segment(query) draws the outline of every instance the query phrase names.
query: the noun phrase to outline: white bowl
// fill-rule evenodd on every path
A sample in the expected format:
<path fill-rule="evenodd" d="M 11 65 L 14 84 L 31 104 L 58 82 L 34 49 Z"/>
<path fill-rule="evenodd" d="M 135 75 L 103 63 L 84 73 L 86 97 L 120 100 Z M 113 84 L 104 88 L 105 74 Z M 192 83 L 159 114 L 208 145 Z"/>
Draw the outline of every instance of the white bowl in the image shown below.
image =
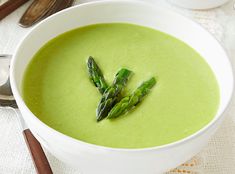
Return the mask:
<path fill-rule="evenodd" d="M 233 76 L 230 62 L 224 50 L 216 40 L 205 30 L 197 24 L 190 20 L 176 13 L 139 1 L 127 1 L 102 1 L 89 3 L 73 7 L 50 17 L 34 27 L 31 32 L 27 35 L 19 45 L 12 61 L 10 74 L 11 80 L 12 90 L 20 110 L 30 129 L 43 146 L 59 159 L 67 163 L 80 169 L 82 174 L 145 174 L 158 174 L 173 168 L 189 159 L 198 153 L 207 143 L 209 139 L 214 133 L 224 118 L 224 112 L 228 105 L 232 95 L 233 87 Z M 182 140 L 166 145 L 156 147 L 141 149 L 122 149 L 99 146 L 83 142 L 64 135 L 49 127 L 39 120 L 29 109 L 22 98 L 22 90 L 21 90 L 23 74 L 29 62 L 40 47 L 48 41 L 58 35 L 72 29 L 83 26 L 96 23 L 110 23 L 112 22 L 126 22 L 151 27 L 169 34 L 178 38 L 187 43 L 201 54 L 212 68 L 217 78 L 220 88 L 221 100 L 218 111 L 213 120 L 206 126 L 194 134 Z"/>
<path fill-rule="evenodd" d="M 218 7 L 228 2 L 230 0 L 167 0 L 170 2 L 177 5 L 178 6 L 185 8 L 192 9 L 209 9 Z"/>

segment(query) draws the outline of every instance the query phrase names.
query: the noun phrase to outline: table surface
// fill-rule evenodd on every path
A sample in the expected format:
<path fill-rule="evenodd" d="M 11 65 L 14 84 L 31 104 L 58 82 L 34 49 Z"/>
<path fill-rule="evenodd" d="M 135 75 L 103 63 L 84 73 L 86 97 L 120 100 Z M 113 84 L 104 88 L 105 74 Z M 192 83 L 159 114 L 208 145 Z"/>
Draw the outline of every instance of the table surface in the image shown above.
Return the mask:
<path fill-rule="evenodd" d="M 196 160 L 196 165 L 190 168 L 185 165 L 178 167 L 178 169 L 168 173 L 184 173 L 183 170 L 188 170 L 196 174 L 235 174 L 235 126 L 235 110 L 234 99 L 232 105 L 221 128 L 217 132 L 210 141 L 207 147 L 204 148 L 191 162 Z M 10 109 L 0 108 L 0 173 L 9 174 L 31 174 L 35 173 L 33 165 L 21 133 L 21 129 L 14 111 Z M 233 66 L 235 66 L 235 56 L 234 58 L 235 50 L 234 44 L 235 42 L 235 12 L 233 7 L 235 0 L 232 0 L 227 4 L 221 7 L 215 9 L 200 11 L 193 11 L 175 7 L 162 0 L 145 0 L 151 2 L 155 5 L 161 5 L 176 11 L 194 20 L 199 23 L 216 37 L 226 49 L 230 57 Z M 30 1 L 0 22 L 0 54 L 13 54 L 17 45 L 22 39 L 32 28 L 20 28 L 17 23 L 20 17 L 25 10 L 32 1 Z M 67 166 L 55 158 L 55 157 L 45 150 L 53 170 L 55 174 L 79 174 L 79 169 L 73 169 Z M 81 3 L 85 3 L 93 0 L 82 0 L 76 1 L 75 5 Z M 0 0 L 0 4 L 6 1 L 7 0 Z"/>

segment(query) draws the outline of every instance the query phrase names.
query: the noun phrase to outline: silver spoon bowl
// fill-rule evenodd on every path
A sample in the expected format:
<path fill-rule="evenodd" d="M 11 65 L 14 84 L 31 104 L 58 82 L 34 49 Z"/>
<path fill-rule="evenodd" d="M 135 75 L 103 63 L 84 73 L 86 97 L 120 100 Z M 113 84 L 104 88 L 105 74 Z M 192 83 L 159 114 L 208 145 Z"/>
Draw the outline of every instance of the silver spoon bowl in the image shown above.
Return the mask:
<path fill-rule="evenodd" d="M 12 92 L 10 85 L 10 74 L 9 76 L 10 61 L 12 56 L 4 54 L 5 55 L 0 55 L 0 106 L 5 107 L 9 106 L 10 107 L 17 108 L 17 106 L 13 95 Z"/>

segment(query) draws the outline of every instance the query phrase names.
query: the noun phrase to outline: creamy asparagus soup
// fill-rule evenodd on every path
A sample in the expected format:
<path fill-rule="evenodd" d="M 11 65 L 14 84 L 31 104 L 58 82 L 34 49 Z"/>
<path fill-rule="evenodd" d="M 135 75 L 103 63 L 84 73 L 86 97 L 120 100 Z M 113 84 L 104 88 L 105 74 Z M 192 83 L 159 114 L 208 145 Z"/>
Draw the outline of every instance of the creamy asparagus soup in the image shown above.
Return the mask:
<path fill-rule="evenodd" d="M 197 52 L 185 43 L 171 36 L 156 30 L 131 24 L 114 23 L 110 24 L 99 24 L 87 26 L 70 31 L 58 36 L 47 43 L 36 53 L 26 69 L 23 82 L 23 97 L 30 110 L 42 121 L 49 126 L 67 135 L 82 141 L 98 145 L 120 148 L 142 148 L 162 145 L 182 139 L 196 132 L 210 122 L 216 113 L 219 103 L 219 88 L 215 77 L 209 66 Z M 97 122 L 97 109 L 104 91 L 97 89 L 91 79 L 87 65 L 90 55 L 99 67 L 107 86 L 112 88 L 115 77 L 120 69 L 130 70 L 131 74 L 126 81 L 116 103 L 122 100 L 122 98 L 137 94 L 137 100 L 144 92 L 135 93 L 138 87 L 154 79 L 154 83 L 149 88 L 141 103 L 128 108 L 124 113 L 113 119 L 104 118 Z"/>

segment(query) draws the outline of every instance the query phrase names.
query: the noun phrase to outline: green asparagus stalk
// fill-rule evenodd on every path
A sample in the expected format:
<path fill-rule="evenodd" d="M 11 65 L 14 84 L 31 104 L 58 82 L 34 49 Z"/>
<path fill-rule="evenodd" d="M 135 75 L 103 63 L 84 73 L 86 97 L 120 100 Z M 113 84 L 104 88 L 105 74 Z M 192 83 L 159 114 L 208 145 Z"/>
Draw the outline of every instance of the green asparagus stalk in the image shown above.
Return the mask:
<path fill-rule="evenodd" d="M 113 84 L 109 87 L 107 88 L 103 94 L 97 109 L 97 121 L 100 121 L 106 117 L 108 117 L 107 116 L 109 112 L 116 103 L 118 99 L 118 97 L 120 93 L 126 85 L 128 79 L 131 74 L 131 71 L 126 69 L 121 69 L 116 75 Z"/>
<path fill-rule="evenodd" d="M 130 95 L 125 97 L 112 108 L 107 117 L 109 119 L 115 118 L 120 116 L 124 114 L 132 109 L 143 100 L 144 96 L 148 94 L 149 93 L 151 88 L 156 84 L 156 80 L 154 77 L 149 80 L 144 82 Z"/>
<path fill-rule="evenodd" d="M 104 92 L 108 87 L 108 86 L 100 69 L 93 58 L 93 57 L 90 56 L 88 59 L 87 63 L 88 69 L 89 74 L 90 78 L 94 84 L 98 89 L 101 94 L 105 93 Z"/>

